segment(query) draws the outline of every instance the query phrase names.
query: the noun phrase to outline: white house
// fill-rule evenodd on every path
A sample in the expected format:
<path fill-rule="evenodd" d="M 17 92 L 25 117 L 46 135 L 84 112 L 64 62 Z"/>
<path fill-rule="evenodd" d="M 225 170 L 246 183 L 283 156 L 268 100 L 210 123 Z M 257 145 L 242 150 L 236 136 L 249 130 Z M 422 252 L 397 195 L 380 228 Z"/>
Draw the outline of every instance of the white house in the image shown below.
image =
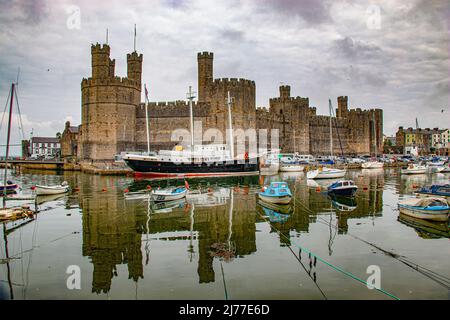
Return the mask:
<path fill-rule="evenodd" d="M 30 151 L 31 157 L 45 157 L 43 158 L 51 157 L 55 157 L 61 155 L 61 147 L 59 139 L 55 137 L 32 137 L 30 145 L 31 150 Z"/>

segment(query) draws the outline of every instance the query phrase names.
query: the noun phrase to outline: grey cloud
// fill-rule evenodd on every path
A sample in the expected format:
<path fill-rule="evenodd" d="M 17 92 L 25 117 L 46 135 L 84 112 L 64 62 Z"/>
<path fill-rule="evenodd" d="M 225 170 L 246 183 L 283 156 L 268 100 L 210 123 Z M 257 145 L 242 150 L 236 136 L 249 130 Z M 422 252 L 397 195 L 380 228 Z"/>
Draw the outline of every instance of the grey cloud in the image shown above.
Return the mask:
<path fill-rule="evenodd" d="M 258 5 L 266 6 L 275 11 L 284 15 L 291 16 L 297 16 L 301 18 L 306 22 L 310 24 L 321 24 L 330 21 L 331 19 L 329 12 L 329 1 L 319 0 L 255 0 Z"/>
<path fill-rule="evenodd" d="M 244 32 L 239 30 L 227 29 L 223 29 L 219 31 L 219 37 L 222 39 L 232 41 L 242 41 L 244 37 Z"/>
<path fill-rule="evenodd" d="M 342 39 L 335 40 L 333 45 L 333 49 L 336 50 L 336 53 L 341 56 L 350 59 L 366 59 L 375 57 L 381 54 L 382 50 L 378 47 L 374 45 L 364 43 L 364 42 L 352 39 L 351 37 L 346 37 Z"/>
<path fill-rule="evenodd" d="M 46 0 L 29 0 L 25 1 L 17 0 L 0 0 L 0 11 L 6 14 L 2 17 L 10 21 L 21 22 L 31 25 L 38 24 L 49 15 L 49 8 L 48 4 Z"/>

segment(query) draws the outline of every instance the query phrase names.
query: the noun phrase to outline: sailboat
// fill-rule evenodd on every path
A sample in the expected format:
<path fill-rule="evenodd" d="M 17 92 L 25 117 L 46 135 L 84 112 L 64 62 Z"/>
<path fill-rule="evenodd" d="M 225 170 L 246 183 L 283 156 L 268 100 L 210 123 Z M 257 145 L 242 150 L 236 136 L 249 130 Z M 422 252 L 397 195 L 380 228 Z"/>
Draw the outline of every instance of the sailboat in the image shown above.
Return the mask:
<path fill-rule="evenodd" d="M 383 168 L 383 163 L 378 161 L 377 158 L 377 143 L 376 134 L 375 127 L 376 129 L 375 122 L 375 114 L 373 111 L 372 115 L 373 119 L 373 127 L 372 129 L 373 135 L 375 138 L 375 145 L 374 143 L 375 149 L 375 153 L 374 158 L 371 159 L 371 160 L 364 163 L 362 163 L 362 168 L 365 169 L 378 169 Z"/>
<path fill-rule="evenodd" d="M 346 173 L 346 169 L 330 168 L 326 167 L 322 167 L 315 170 L 308 171 L 307 174 L 307 179 L 329 179 L 340 178 L 344 177 Z M 333 158 L 333 147 L 332 124 L 332 104 L 330 98 L 329 100 L 330 122 L 330 153 L 331 157 L 329 158 Z"/>
<path fill-rule="evenodd" d="M 161 150 L 157 153 L 150 154 L 150 149 L 146 155 L 132 153 L 128 153 L 124 155 L 123 159 L 136 175 L 148 175 L 151 177 L 165 177 L 169 178 L 211 176 L 251 175 L 255 175 L 259 173 L 259 156 L 246 153 L 242 159 L 239 159 L 234 156 L 234 149 L 230 92 L 228 92 L 228 99 L 227 104 L 228 108 L 229 136 L 229 145 L 223 144 L 194 144 L 194 127 L 192 102 L 194 96 L 190 86 L 188 96 L 190 112 L 190 122 L 191 144 L 184 149 L 181 145 L 176 146 L 174 150 Z M 147 124 L 147 140 L 149 149 L 149 128 Z M 147 90 L 146 92 L 146 103 L 148 104 Z M 148 125 L 148 112 L 146 112 L 147 123 Z"/>
<path fill-rule="evenodd" d="M 19 186 L 11 181 L 7 180 L 8 159 L 9 155 L 10 137 L 12 116 L 14 101 L 14 94 L 16 91 L 15 83 L 12 83 L 10 93 L 10 103 L 8 123 L 7 132 L 6 148 L 5 163 L 5 168 L 3 180 L 3 184 L 0 183 L 0 196 L 4 196 L 4 201 L 8 193 L 14 193 Z"/>

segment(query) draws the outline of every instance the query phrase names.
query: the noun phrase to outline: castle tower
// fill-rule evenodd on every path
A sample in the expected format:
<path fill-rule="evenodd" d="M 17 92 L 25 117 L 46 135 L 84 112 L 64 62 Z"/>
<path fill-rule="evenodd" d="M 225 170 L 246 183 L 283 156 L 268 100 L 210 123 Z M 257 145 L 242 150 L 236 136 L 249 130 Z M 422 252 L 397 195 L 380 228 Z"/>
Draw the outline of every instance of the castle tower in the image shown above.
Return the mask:
<path fill-rule="evenodd" d="M 197 56 L 198 64 L 198 102 L 210 102 L 211 91 L 211 87 L 213 80 L 213 53 L 207 52 L 199 52 Z"/>
<path fill-rule="evenodd" d="M 338 100 L 337 117 L 341 117 L 344 118 L 347 116 L 348 112 L 348 97 L 346 96 L 340 96 L 336 99 Z"/>
<path fill-rule="evenodd" d="M 127 55 L 128 69 L 128 77 L 115 77 L 115 60 L 110 60 L 110 46 L 97 44 L 91 47 L 92 59 L 92 77 L 83 79 L 81 83 L 82 124 L 79 139 L 80 152 L 79 156 L 81 160 L 98 161 L 112 161 L 115 155 L 121 152 L 134 149 L 136 140 L 135 130 L 136 122 L 136 110 L 140 103 L 141 91 L 142 54 L 139 55 L 135 52 Z"/>
<path fill-rule="evenodd" d="M 115 76 L 115 59 L 111 60 L 110 58 L 109 63 L 109 77 L 112 78 Z"/>
<path fill-rule="evenodd" d="M 127 75 L 128 79 L 137 81 L 139 86 L 139 92 L 141 89 L 141 82 L 142 68 L 143 56 L 142 54 L 138 55 L 136 51 L 135 51 L 130 54 L 127 54 Z"/>
<path fill-rule="evenodd" d="M 288 85 L 284 85 L 279 87 L 280 93 L 280 98 L 283 99 L 289 99 L 290 97 L 290 86 Z"/>
<path fill-rule="evenodd" d="M 106 44 L 101 45 L 97 43 L 96 45 L 92 45 L 91 48 L 92 70 L 92 79 L 102 79 L 110 77 L 110 62 L 111 64 L 110 55 L 110 47 Z"/>

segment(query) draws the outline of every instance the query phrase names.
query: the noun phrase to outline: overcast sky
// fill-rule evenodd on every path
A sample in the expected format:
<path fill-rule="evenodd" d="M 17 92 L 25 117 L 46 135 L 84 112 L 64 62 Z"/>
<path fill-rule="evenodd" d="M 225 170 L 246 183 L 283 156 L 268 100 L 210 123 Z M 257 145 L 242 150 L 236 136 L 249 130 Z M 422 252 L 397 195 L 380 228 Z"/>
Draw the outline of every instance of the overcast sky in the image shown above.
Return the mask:
<path fill-rule="evenodd" d="M 19 102 L 25 134 L 28 138 L 33 127 L 35 136 L 54 136 L 57 131 L 63 131 L 65 121 L 70 120 L 73 125 L 79 125 L 81 117 L 80 83 L 82 78 L 91 76 L 90 44 L 103 41 L 108 27 L 111 57 L 116 60 L 116 75 L 126 76 L 126 54 L 133 51 L 133 27 L 137 23 L 137 51 L 144 54 L 143 79 L 149 88 L 151 101 L 170 101 L 185 98 L 188 85 L 197 86 L 197 51 L 214 51 L 214 78 L 231 77 L 252 79 L 256 82 L 257 106 L 268 106 L 270 97 L 278 96 L 279 84 L 291 84 L 291 95 L 309 97 L 311 106 L 317 107 L 318 113 L 327 114 L 329 97 L 336 106 L 337 95 L 348 95 L 350 107 L 370 108 L 375 107 L 384 109 L 384 133 L 390 135 L 394 134 L 398 126 L 414 126 L 416 116 L 421 127 L 450 127 L 449 78 L 449 20 L 450 14 L 448 1 L 415 0 L 411 1 L 243 0 L 226 0 L 222 1 L 200 0 L 92 1 L 0 0 L 0 81 L 1 113 L 6 102 L 11 82 L 15 80 L 20 66 L 19 87 Z M 13 143 L 19 142 L 18 128 L 15 124 Z M 6 125 L 4 121 L 0 134 L 3 145 Z"/>

